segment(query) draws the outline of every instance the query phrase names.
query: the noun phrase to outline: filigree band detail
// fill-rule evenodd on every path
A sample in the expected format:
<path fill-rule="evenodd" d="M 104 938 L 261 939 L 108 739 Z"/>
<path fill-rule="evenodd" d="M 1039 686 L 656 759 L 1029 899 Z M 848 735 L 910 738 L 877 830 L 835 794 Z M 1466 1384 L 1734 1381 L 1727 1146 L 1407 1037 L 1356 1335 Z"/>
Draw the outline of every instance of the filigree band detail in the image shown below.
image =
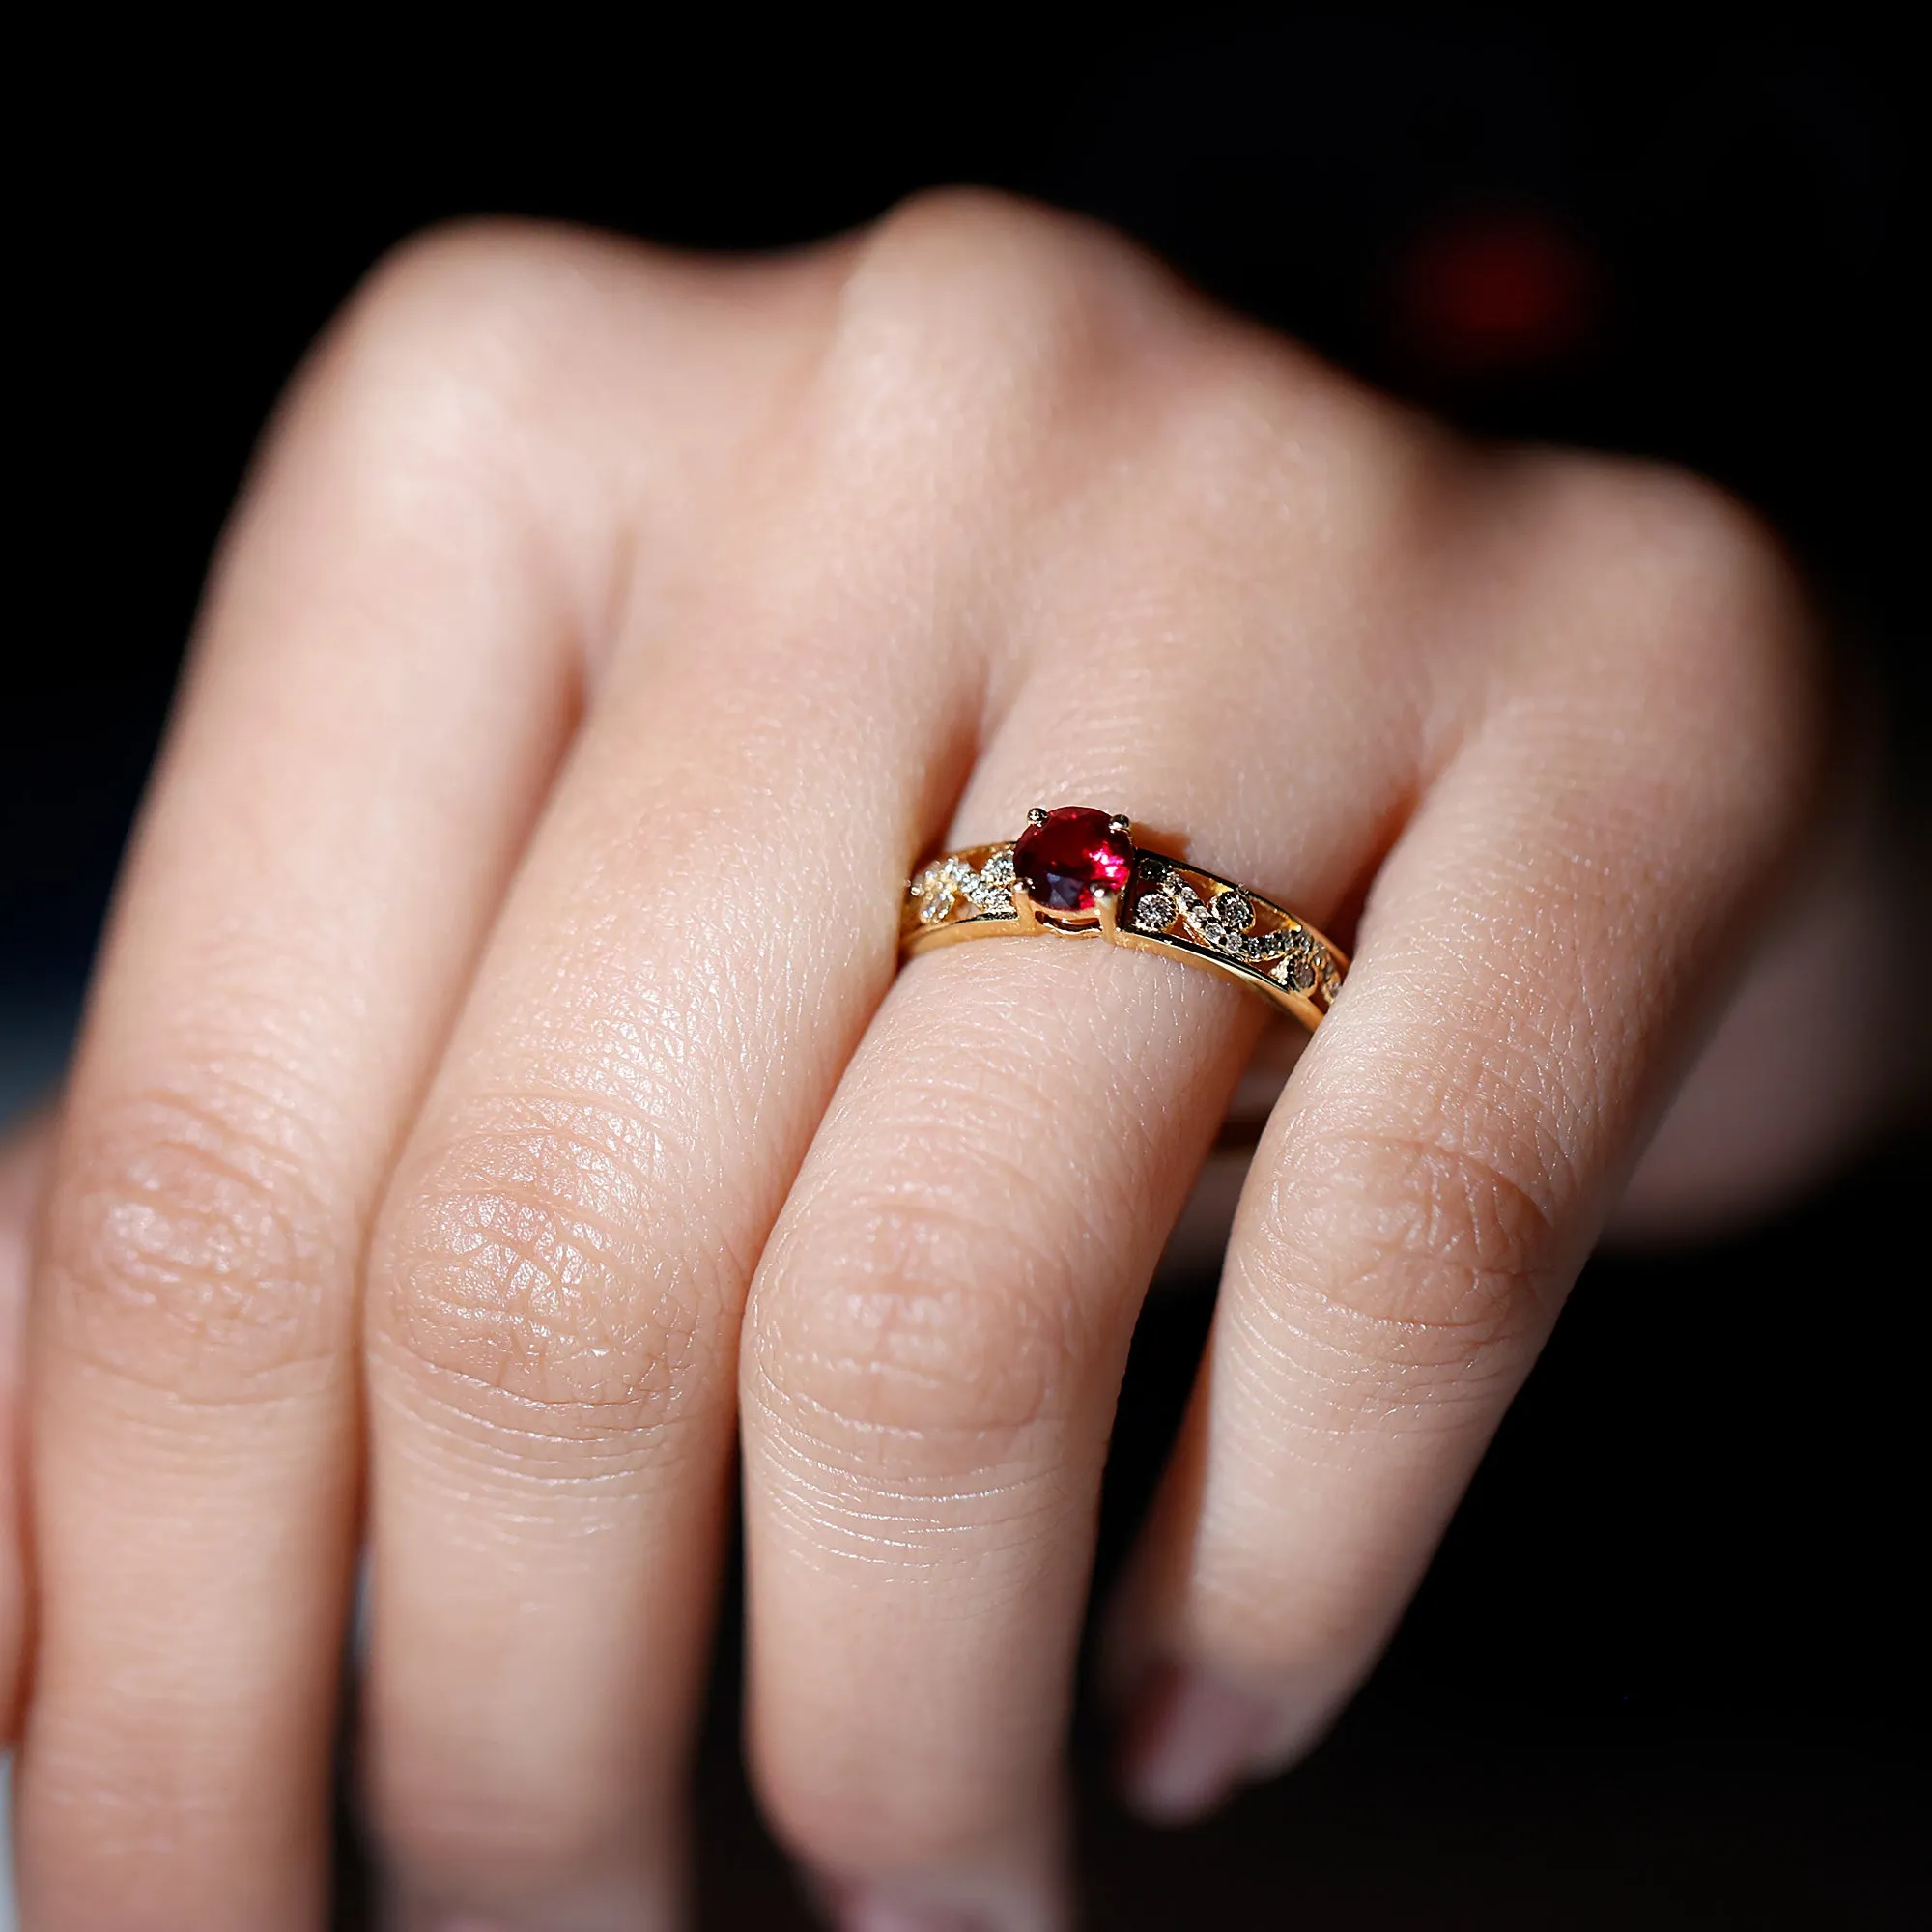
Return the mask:
<path fill-rule="evenodd" d="M 1130 918 L 1134 930 L 1151 936 L 1180 933 L 1225 956 L 1263 971 L 1281 985 L 1304 996 L 1319 993 L 1325 1006 L 1339 993 L 1342 976 L 1331 950 L 1306 925 L 1273 908 L 1283 923 L 1255 929 L 1259 915 L 1256 900 L 1240 887 L 1224 884 L 1206 898 L 1191 886 L 1180 867 L 1151 854 L 1141 857 L 1143 883 Z"/>
<path fill-rule="evenodd" d="M 993 847 L 977 868 L 966 854 L 952 854 L 925 868 L 909 883 L 908 895 L 917 902 L 917 917 L 923 925 L 931 926 L 945 922 L 964 899 L 980 917 L 1016 918 L 1012 893 L 1015 875 L 1011 843 Z"/>

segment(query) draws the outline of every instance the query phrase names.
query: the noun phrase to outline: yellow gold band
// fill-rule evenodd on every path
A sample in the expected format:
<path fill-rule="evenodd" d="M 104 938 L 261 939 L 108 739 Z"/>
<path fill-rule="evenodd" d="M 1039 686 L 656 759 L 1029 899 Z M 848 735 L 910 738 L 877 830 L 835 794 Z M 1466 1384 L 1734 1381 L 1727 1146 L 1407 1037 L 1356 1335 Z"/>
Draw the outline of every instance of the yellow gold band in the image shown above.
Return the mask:
<path fill-rule="evenodd" d="M 1117 945 L 1166 954 L 1231 978 L 1314 1029 L 1334 1002 L 1348 969 L 1347 957 L 1306 921 L 1260 895 L 1193 864 L 1136 846 L 1128 819 L 1084 808 L 1036 809 L 1019 839 L 973 847 L 933 860 L 909 881 L 901 914 L 900 946 L 904 956 L 969 939 L 1056 933 L 1071 936 L 1097 934 Z"/>

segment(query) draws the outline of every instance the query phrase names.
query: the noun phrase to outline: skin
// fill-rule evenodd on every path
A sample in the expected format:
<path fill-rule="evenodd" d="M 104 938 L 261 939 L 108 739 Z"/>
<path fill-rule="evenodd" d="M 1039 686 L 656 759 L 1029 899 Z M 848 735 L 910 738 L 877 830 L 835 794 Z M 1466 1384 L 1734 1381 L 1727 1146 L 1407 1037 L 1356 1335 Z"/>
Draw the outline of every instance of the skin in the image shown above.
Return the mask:
<path fill-rule="evenodd" d="M 1707 485 L 1628 463 L 1471 446 L 1199 301 L 1104 231 L 986 196 L 919 201 L 859 239 L 779 262 L 717 266 L 561 230 L 469 228 L 418 241 L 376 272 L 293 386 L 218 559 L 184 699 L 135 843 L 43 1190 L 26 1347 L 35 1628 L 18 1774 L 21 1886 L 36 1926 L 218 1932 L 316 1926 L 326 1890 L 325 1777 L 358 1542 L 368 1537 L 365 1794 L 403 1928 L 596 1932 L 682 1922 L 682 1787 L 741 1442 L 754 1774 L 773 1821 L 848 1928 L 1065 1927 L 1059 1763 L 1111 1410 L 1140 1295 L 1263 1025 L 1262 1008 L 1212 978 L 1094 943 L 986 944 L 895 964 L 898 895 L 922 854 L 1013 833 L 1034 802 L 1112 809 L 1354 942 L 1350 981 L 1274 1106 L 1236 1219 L 1208 1364 L 1112 1633 L 1131 1793 L 1151 1816 L 1187 1817 L 1305 1749 L 1366 1672 L 1814 829 L 1825 726 L 1803 607 L 1773 542 Z M 1661 1227 L 1701 1196 L 1747 1198 L 1764 1158 L 1709 1133 L 1631 1197 Z"/>

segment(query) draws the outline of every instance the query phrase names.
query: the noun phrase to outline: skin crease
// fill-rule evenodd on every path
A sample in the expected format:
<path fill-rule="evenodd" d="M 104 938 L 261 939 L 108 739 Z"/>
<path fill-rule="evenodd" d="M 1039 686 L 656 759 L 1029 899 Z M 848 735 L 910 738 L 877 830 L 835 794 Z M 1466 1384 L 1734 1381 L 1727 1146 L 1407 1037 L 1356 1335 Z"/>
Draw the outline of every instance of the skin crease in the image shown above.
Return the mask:
<path fill-rule="evenodd" d="M 1276 1104 L 1237 1213 L 1214 1340 L 1182 1442 L 1113 1628 L 1142 1806 L 1182 1816 L 1306 1748 L 1368 1667 L 1702 1039 L 1714 1040 L 1631 1195 L 1634 1223 L 1679 1230 L 1816 1172 L 1871 1118 L 1879 1072 L 1811 1148 L 1757 1150 L 1734 1128 L 1779 1041 L 1776 948 L 1746 967 L 1815 816 L 1826 730 L 1802 599 L 1751 520 L 1693 478 L 1569 455 L 1476 450 L 1197 301 L 1114 236 L 1019 204 L 963 194 L 916 202 L 864 237 L 780 263 L 713 267 L 566 231 L 486 228 L 429 236 L 378 271 L 291 391 L 218 561 L 185 698 L 138 836 L 61 1117 L 20 1376 L 32 1436 L 34 1646 L 19 1775 L 22 1895 L 42 1927 L 301 1928 L 321 1922 L 326 1757 L 356 1542 L 372 1549 L 365 1787 L 400 1925 L 585 1932 L 683 1922 L 681 1792 L 740 1438 L 751 1596 L 751 1760 L 773 1821 L 847 1927 L 1066 1925 L 1058 1763 L 1111 1406 L 1139 1298 L 1261 1027 L 1232 988 L 1097 944 L 960 947 L 895 973 L 896 895 L 923 852 L 1009 835 L 1033 802 L 1119 809 L 1323 924 L 1360 905 L 1350 982 Z M 40 1185 L 16 1148 L 0 1203 L 0 1293 L 21 1281 Z M 0 1567 L 0 1666 L 20 1661 L 18 1574 Z"/>

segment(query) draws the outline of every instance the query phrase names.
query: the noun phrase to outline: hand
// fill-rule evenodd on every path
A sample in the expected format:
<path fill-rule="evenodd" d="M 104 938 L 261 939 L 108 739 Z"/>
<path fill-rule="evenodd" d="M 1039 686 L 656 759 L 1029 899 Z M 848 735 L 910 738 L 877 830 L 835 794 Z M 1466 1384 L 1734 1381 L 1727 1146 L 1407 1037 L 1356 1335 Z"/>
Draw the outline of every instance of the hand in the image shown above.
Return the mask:
<path fill-rule="evenodd" d="M 432 236 L 380 271 L 315 357 L 278 420 L 216 569 L 191 674 L 131 860 L 65 1108 L 29 1335 L 38 1626 L 20 1778 L 22 1884 L 43 1928 L 312 1926 L 325 1889 L 327 1757 L 367 1502 L 366 1800 L 407 1926 L 600 1932 L 678 1918 L 682 1782 L 742 1432 L 754 1773 L 777 1826 L 852 1926 L 1064 1924 L 1059 1757 L 1112 1406 L 1139 1297 L 1263 1023 L 1259 1004 L 1207 976 L 1101 945 L 993 943 L 895 963 L 899 895 L 923 853 L 1012 834 L 1036 801 L 1116 809 L 1355 943 L 1350 981 L 1275 1107 L 1239 1210 L 1200 1392 L 1115 1627 L 1140 1803 L 1180 1816 L 1305 1748 L 1372 1663 L 1809 823 L 1822 729 L 1803 615 L 1773 545 L 1704 485 L 1634 465 L 1469 446 L 1199 302 L 1104 233 L 981 197 L 921 202 L 861 240 L 770 264 L 701 264 L 568 233 L 489 228 Z"/>

